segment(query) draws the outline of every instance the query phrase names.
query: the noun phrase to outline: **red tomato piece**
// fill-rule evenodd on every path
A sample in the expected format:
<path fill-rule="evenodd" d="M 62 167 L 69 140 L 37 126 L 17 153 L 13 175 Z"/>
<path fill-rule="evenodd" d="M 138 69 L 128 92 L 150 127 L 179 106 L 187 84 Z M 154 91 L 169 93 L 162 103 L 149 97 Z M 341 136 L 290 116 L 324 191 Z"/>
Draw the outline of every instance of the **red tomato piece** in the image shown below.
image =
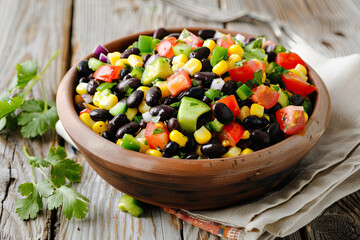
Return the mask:
<path fill-rule="evenodd" d="M 313 92 L 317 90 L 317 89 L 315 86 L 310 84 L 295 74 L 291 72 L 289 72 L 287 73 L 282 75 L 282 79 L 287 89 L 291 91 L 292 93 L 301 95 L 302 96 L 306 96 Z"/>
<path fill-rule="evenodd" d="M 187 89 L 191 87 L 192 83 L 188 73 L 183 69 L 175 71 L 171 76 L 170 75 L 167 79 L 167 86 L 172 96 L 176 96 L 182 91 Z"/>
<path fill-rule="evenodd" d="M 235 121 L 232 122 L 232 123 L 224 125 L 223 128 L 223 130 L 220 136 L 220 140 L 222 141 L 227 140 L 229 141 L 231 146 L 234 147 L 236 144 L 242 137 L 245 131 L 245 128 L 241 125 Z"/>
<path fill-rule="evenodd" d="M 304 61 L 295 53 L 291 52 L 290 53 L 282 52 L 280 53 L 278 53 L 276 58 L 275 60 L 276 64 L 285 68 L 286 69 L 291 69 L 295 68 L 297 64 L 300 64 L 306 67 L 306 65 Z"/>
<path fill-rule="evenodd" d="M 261 105 L 266 109 L 269 109 L 273 107 L 277 102 L 279 98 L 280 94 L 276 91 L 265 85 L 261 85 L 253 89 L 252 90 L 253 94 L 250 98 L 252 101 Z"/>
<path fill-rule="evenodd" d="M 112 82 L 113 79 L 117 79 L 123 67 L 119 66 L 106 65 L 102 65 L 97 69 L 93 75 L 93 77 L 97 79 L 97 80 L 101 80 L 107 82 Z"/>
<path fill-rule="evenodd" d="M 253 79 L 254 75 L 254 73 L 260 69 L 262 69 L 263 73 L 265 73 L 265 65 L 263 62 L 256 60 L 252 60 L 244 62 L 242 66 L 234 69 L 229 70 L 229 72 L 231 79 L 237 82 L 241 82 L 244 83 L 248 81 L 249 80 Z"/>
<path fill-rule="evenodd" d="M 232 38 L 230 34 L 228 34 L 222 37 L 217 40 L 217 45 L 221 47 L 228 48 L 232 45 L 236 43 L 235 42 Z"/>
<path fill-rule="evenodd" d="M 217 102 L 221 102 L 225 104 L 233 113 L 234 116 L 236 116 L 240 114 L 240 109 L 237 101 L 234 95 L 230 95 L 217 101 Z"/>
<path fill-rule="evenodd" d="M 155 123 L 151 121 L 146 125 L 145 135 L 144 133 L 145 138 L 148 142 L 149 147 L 152 149 L 156 149 L 156 147 L 161 147 L 162 151 L 169 141 L 169 133 L 164 123 L 162 122 Z"/>
<path fill-rule="evenodd" d="M 285 134 L 292 135 L 299 132 L 303 130 L 305 126 L 305 122 L 304 109 L 302 106 L 295 106 L 292 105 L 282 108 L 275 113 L 278 124 L 279 122 L 280 128 Z"/>
<path fill-rule="evenodd" d="M 194 49 L 198 47 L 202 46 L 203 42 L 203 41 L 194 34 L 187 30 L 188 29 L 183 29 L 179 37 L 179 40 L 183 41 L 187 44 L 193 47 L 191 48 Z"/>
<path fill-rule="evenodd" d="M 174 54 L 172 47 L 178 44 L 177 39 L 174 37 L 168 37 L 157 44 L 156 47 L 155 47 L 160 56 L 168 58 L 170 58 L 175 55 Z"/>

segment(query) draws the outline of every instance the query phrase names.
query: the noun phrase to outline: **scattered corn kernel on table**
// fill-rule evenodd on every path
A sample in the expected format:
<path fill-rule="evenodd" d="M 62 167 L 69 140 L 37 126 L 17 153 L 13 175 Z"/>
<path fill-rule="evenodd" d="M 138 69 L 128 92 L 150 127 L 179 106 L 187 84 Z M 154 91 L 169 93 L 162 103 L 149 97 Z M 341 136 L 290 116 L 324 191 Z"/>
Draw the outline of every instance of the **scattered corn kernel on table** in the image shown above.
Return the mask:
<path fill-rule="evenodd" d="M 140 219 L 117 209 L 118 201 L 122 194 L 104 181 L 92 170 L 80 153 L 75 151 L 64 142 L 53 130 L 42 137 L 28 140 L 22 138 L 20 133 L 1 131 L 0 136 L 0 222 L 0 239 L 219 239 L 219 238 L 184 222 L 156 207 L 148 206 Z M 98 43 L 103 43 L 135 32 L 162 27 L 198 26 L 224 28 L 260 35 L 265 34 L 270 39 L 275 39 L 270 29 L 261 23 L 251 22 L 233 22 L 225 24 L 195 21 L 180 15 L 169 6 L 160 1 L 132 0 L 111 1 L 85 0 L 65 0 L 61 1 L 51 0 L 7 0 L 1 2 L 0 15 L 0 58 L 1 94 L 8 88 L 15 73 L 16 64 L 28 59 L 35 59 L 41 67 L 58 48 L 62 51 L 60 56 L 45 74 L 47 95 L 54 101 L 58 84 L 67 70 Z M 360 1 L 310 0 L 273 0 L 269 1 L 209 0 L 198 1 L 222 9 L 246 9 L 264 12 L 284 21 L 314 48 L 326 57 L 343 56 L 360 52 L 360 22 Z M 15 212 L 14 202 L 21 196 L 16 192 L 18 185 L 31 179 L 30 166 L 25 163 L 25 156 L 23 152 L 23 145 L 27 146 L 29 152 L 37 156 L 45 156 L 51 145 L 62 145 L 66 147 L 68 155 L 83 165 L 82 182 L 75 185 L 75 189 L 90 199 L 89 214 L 85 220 L 66 220 L 61 211 L 42 210 L 36 220 L 22 221 Z M 360 239 L 360 192 L 357 192 L 335 203 L 311 223 L 284 239 Z M 34 98 L 41 96 L 40 84 L 31 93 Z"/>

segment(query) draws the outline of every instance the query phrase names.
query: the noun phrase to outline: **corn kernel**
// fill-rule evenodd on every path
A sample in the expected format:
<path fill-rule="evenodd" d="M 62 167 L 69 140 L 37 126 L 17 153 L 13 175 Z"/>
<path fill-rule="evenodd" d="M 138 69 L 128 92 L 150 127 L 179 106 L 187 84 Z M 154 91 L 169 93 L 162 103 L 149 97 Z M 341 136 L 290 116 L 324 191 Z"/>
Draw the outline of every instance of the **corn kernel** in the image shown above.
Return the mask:
<path fill-rule="evenodd" d="M 87 83 L 83 82 L 82 82 L 78 84 L 76 88 L 76 92 L 80 95 L 89 93 L 87 91 Z"/>
<path fill-rule="evenodd" d="M 92 120 L 89 113 L 84 113 L 79 116 L 79 117 L 82 121 L 83 122 L 90 128 L 92 129 L 93 126 L 95 122 Z"/>
<path fill-rule="evenodd" d="M 302 74 L 306 76 L 307 75 L 307 71 L 306 67 L 301 64 L 297 64 L 295 68 L 295 69 L 300 71 Z"/>
<path fill-rule="evenodd" d="M 99 108 L 109 110 L 118 102 L 118 98 L 113 94 L 110 94 L 106 96 L 101 98 L 99 102 Z"/>
<path fill-rule="evenodd" d="M 290 69 L 289 71 L 293 73 L 302 79 L 302 80 L 307 81 L 308 79 L 309 78 L 305 75 L 299 70 L 295 68 L 296 69 Z M 303 65 L 297 64 L 301 66 Z"/>
<path fill-rule="evenodd" d="M 237 156 L 241 154 L 241 149 L 235 146 L 236 147 L 231 147 L 222 157 L 226 158 L 229 157 L 233 157 Z"/>
<path fill-rule="evenodd" d="M 181 63 L 185 63 L 183 64 L 187 63 L 188 59 L 186 55 L 182 54 L 179 55 L 174 57 L 172 62 L 173 66 L 175 64 Z"/>
<path fill-rule="evenodd" d="M 136 115 L 138 111 L 138 109 L 136 108 L 128 108 L 126 112 L 125 113 L 125 114 L 130 122 L 131 121 L 132 121 Z"/>
<path fill-rule="evenodd" d="M 236 68 L 238 67 L 234 66 L 236 65 L 234 64 L 238 62 L 242 60 L 241 59 L 240 55 L 236 54 L 232 54 L 232 56 L 231 54 L 227 60 L 229 70 Z"/>
<path fill-rule="evenodd" d="M 122 141 L 122 139 L 118 139 L 116 143 L 117 145 L 121 145 Z"/>
<path fill-rule="evenodd" d="M 128 60 L 129 64 L 133 67 L 142 67 L 144 63 L 142 58 L 140 56 L 133 54 L 132 54 L 128 57 Z"/>
<path fill-rule="evenodd" d="M 145 154 L 157 157 L 162 157 L 162 153 L 158 150 L 154 149 L 150 149 L 146 150 Z"/>
<path fill-rule="evenodd" d="M 218 75 L 218 76 L 222 76 L 221 75 L 228 71 L 228 63 L 224 60 L 222 60 L 219 62 L 213 67 L 212 72 Z"/>
<path fill-rule="evenodd" d="M 264 114 L 264 117 L 269 121 L 270 121 L 270 117 L 269 114 Z"/>
<path fill-rule="evenodd" d="M 185 147 L 186 143 L 187 143 L 188 139 L 187 137 L 177 130 L 174 130 L 170 132 L 170 136 L 169 136 L 171 141 L 175 142 L 181 146 L 181 147 Z"/>
<path fill-rule="evenodd" d="M 305 124 L 308 120 L 308 115 L 305 111 L 304 113 L 305 120 Z"/>
<path fill-rule="evenodd" d="M 100 135 L 101 136 L 103 132 L 108 130 L 108 125 L 103 121 L 97 121 L 97 123 L 96 121 L 92 127 L 93 131 Z"/>
<path fill-rule="evenodd" d="M 138 109 L 140 113 L 144 113 L 149 111 L 151 107 L 147 105 L 145 101 L 143 100 L 138 107 Z"/>
<path fill-rule="evenodd" d="M 95 106 L 99 106 L 99 101 L 100 103 L 101 97 L 100 92 L 95 92 L 93 99 L 93 103 Z"/>
<path fill-rule="evenodd" d="M 204 158 L 206 157 L 202 154 L 201 150 L 201 146 L 203 145 L 197 145 L 196 149 L 196 153 L 203 158 Z"/>
<path fill-rule="evenodd" d="M 208 47 L 210 50 L 211 53 L 213 50 L 216 46 L 216 45 L 215 41 L 211 40 L 212 39 L 208 39 L 204 41 L 203 45 L 204 47 Z"/>
<path fill-rule="evenodd" d="M 172 68 L 173 72 L 179 69 L 185 65 L 184 63 L 180 62 L 181 63 L 173 64 Z"/>
<path fill-rule="evenodd" d="M 250 115 L 250 108 L 247 106 L 243 106 L 242 108 L 241 106 L 240 113 L 240 114 L 236 117 L 242 121 L 247 117 Z"/>
<path fill-rule="evenodd" d="M 148 145 L 148 144 L 147 140 L 143 137 L 139 138 L 135 138 L 140 142 L 140 151 L 138 152 L 144 153 L 149 149 L 150 149 Z"/>
<path fill-rule="evenodd" d="M 263 117 L 264 113 L 264 107 L 258 104 L 255 103 L 251 105 L 250 110 L 250 115 L 254 115 L 260 118 Z"/>
<path fill-rule="evenodd" d="M 228 50 L 228 55 L 236 54 L 240 56 L 241 59 L 242 57 L 244 52 L 241 46 L 236 44 L 234 44 L 230 46 Z"/>
<path fill-rule="evenodd" d="M 191 58 L 183 67 L 183 68 L 186 72 L 192 76 L 196 73 L 200 71 L 202 67 L 202 65 L 201 61 L 195 58 Z"/>
<path fill-rule="evenodd" d="M 167 81 L 157 81 L 155 84 L 155 86 L 159 87 L 161 91 L 162 95 L 162 98 L 168 97 L 170 96 L 170 92 L 167 86 Z"/>
<path fill-rule="evenodd" d="M 245 148 L 241 153 L 240 155 L 243 155 L 248 154 L 253 152 L 253 150 L 249 148 Z"/>
<path fill-rule="evenodd" d="M 164 126 L 162 124 L 158 123 L 154 125 L 158 128 L 162 128 Z"/>
<path fill-rule="evenodd" d="M 91 109 L 89 110 L 94 110 L 98 108 L 98 107 L 95 106 L 91 104 L 87 103 L 86 104 L 87 108 Z"/>
<path fill-rule="evenodd" d="M 224 140 L 220 143 L 225 147 L 227 147 L 231 145 L 229 140 Z"/>
<path fill-rule="evenodd" d="M 211 132 L 204 126 L 202 126 L 202 127 L 194 132 L 194 136 L 196 141 L 200 144 L 204 144 L 208 142 L 209 140 L 210 142 L 211 136 Z"/>
<path fill-rule="evenodd" d="M 75 95 L 74 99 L 74 103 L 77 104 L 84 102 L 84 101 L 81 95 Z"/>
<path fill-rule="evenodd" d="M 121 53 L 119 52 L 111 52 L 113 53 L 109 53 L 108 52 L 107 57 L 112 65 L 115 65 L 118 60 L 120 59 L 121 55 Z"/>
<path fill-rule="evenodd" d="M 144 99 L 147 92 L 150 88 L 145 86 L 141 86 L 136 89 L 139 90 L 140 90 L 144 92 Z"/>
<path fill-rule="evenodd" d="M 129 63 L 128 59 L 124 58 L 117 60 L 115 64 L 115 66 L 119 66 L 125 68 L 129 65 L 131 64 Z"/>
<path fill-rule="evenodd" d="M 250 132 L 247 130 L 246 129 L 242 137 L 240 138 L 243 139 L 249 139 L 250 137 Z"/>

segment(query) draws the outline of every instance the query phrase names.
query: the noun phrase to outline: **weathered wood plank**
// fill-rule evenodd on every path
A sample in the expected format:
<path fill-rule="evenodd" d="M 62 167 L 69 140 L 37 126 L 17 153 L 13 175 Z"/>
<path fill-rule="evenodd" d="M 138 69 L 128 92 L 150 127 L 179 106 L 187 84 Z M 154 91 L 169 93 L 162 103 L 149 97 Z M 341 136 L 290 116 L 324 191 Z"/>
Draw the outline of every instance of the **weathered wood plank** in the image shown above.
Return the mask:
<path fill-rule="evenodd" d="M 48 70 L 44 77 L 46 81 L 45 87 L 47 95 L 50 100 L 55 100 L 55 95 L 58 83 L 62 76 L 66 66 L 63 60 L 67 57 L 67 38 L 69 27 L 68 16 L 71 1 L 23 1 L 17 0 L 15 1 L 2 1 L 0 11 L 0 31 L 3 35 L 0 39 L 0 62 L 1 66 L 0 75 L 3 79 L 0 83 L 1 94 L 7 89 L 15 73 L 16 64 L 28 59 L 33 59 L 38 62 L 39 68 L 43 66 L 51 55 L 58 49 L 64 50 L 61 55 Z M 1 177 L 0 198 L 1 203 L 0 224 L 0 239 L 49 239 L 51 232 L 51 212 L 43 210 L 36 220 L 23 222 L 15 212 L 14 203 L 20 196 L 17 192 L 17 187 L 22 183 L 31 181 L 31 174 L 30 167 L 26 162 L 26 158 L 23 152 L 23 145 L 27 146 L 30 153 L 39 156 L 46 156 L 50 146 L 56 144 L 58 138 L 54 131 L 50 131 L 43 137 L 32 140 L 24 140 L 18 132 L 1 132 L 0 137 L 0 160 Z M 42 98 L 40 84 L 33 89 L 31 95 L 35 98 Z M 38 180 L 40 175 L 36 174 Z"/>

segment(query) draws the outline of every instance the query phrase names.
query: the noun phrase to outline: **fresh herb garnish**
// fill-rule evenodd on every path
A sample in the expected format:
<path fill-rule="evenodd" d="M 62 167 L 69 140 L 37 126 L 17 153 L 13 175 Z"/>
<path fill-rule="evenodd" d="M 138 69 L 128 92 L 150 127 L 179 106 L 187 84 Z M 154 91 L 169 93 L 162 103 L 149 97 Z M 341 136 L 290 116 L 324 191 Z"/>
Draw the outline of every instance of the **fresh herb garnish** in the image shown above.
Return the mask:
<path fill-rule="evenodd" d="M 163 129 L 161 128 L 158 128 L 154 129 L 154 130 L 152 134 L 153 135 L 159 134 L 163 132 Z"/>
<path fill-rule="evenodd" d="M 173 103 L 168 106 L 176 108 L 180 106 L 181 102 L 179 101 L 174 103 Z"/>
<path fill-rule="evenodd" d="M 125 96 L 128 96 L 126 97 L 130 96 L 130 94 L 135 90 L 129 86 L 125 86 L 124 90 L 125 92 Z"/>
<path fill-rule="evenodd" d="M 68 159 L 64 148 L 60 147 L 57 148 L 51 147 L 47 157 L 43 159 L 43 158 L 32 156 L 29 155 L 25 146 L 24 147 L 24 151 L 27 157 L 27 161 L 31 166 L 32 183 L 23 183 L 18 187 L 18 191 L 24 198 L 17 200 L 15 204 L 16 212 L 22 220 L 33 219 L 37 217 L 37 213 L 43 208 L 43 198 L 45 198 L 48 206 L 48 209 L 51 210 L 62 206 L 64 216 L 68 219 L 70 219 L 74 216 L 79 219 L 85 218 L 85 217 L 88 212 L 88 204 L 89 200 L 73 189 L 70 185 L 66 185 L 66 180 L 71 183 L 80 181 L 80 176 L 82 169 L 80 165 L 69 159 Z M 34 167 L 45 177 L 36 183 L 34 176 Z M 50 167 L 50 177 L 44 171 L 45 167 Z"/>

